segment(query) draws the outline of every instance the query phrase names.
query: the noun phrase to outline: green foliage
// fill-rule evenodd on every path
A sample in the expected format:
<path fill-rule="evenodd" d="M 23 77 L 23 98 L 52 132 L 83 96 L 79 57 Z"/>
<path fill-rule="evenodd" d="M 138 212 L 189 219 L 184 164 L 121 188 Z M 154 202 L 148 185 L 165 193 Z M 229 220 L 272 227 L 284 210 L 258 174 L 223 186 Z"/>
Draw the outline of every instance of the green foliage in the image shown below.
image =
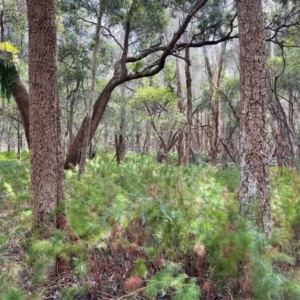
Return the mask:
<path fill-rule="evenodd" d="M 12 93 L 12 92 L 14 85 L 14 78 L 16 71 L 15 62 L 16 58 L 16 54 L 18 53 L 17 49 L 10 43 L 6 42 L 0 44 L 0 75 L 1 97 L 4 99 L 10 100 Z"/>
<path fill-rule="evenodd" d="M 218 169 L 214 175 L 214 178 L 215 176 L 217 182 L 224 186 L 227 186 L 229 192 L 234 192 L 239 187 L 240 183 L 240 177 L 239 170 L 235 167 L 229 167 L 224 170 Z"/>
<path fill-rule="evenodd" d="M 10 199 L 10 205 L 13 205 L 13 208 L 19 207 L 20 205 L 27 204 L 29 197 L 29 180 L 30 174 L 27 163 L 23 164 L 15 159 L 18 155 L 14 152 L 5 152 L 0 154 L 0 193 L 1 197 Z M 26 161 L 28 153 L 24 153 L 24 157 Z"/>
<path fill-rule="evenodd" d="M 82 295 L 83 297 L 87 290 L 87 286 L 82 287 L 78 287 L 77 285 L 66 288 L 62 291 L 61 295 L 61 299 L 66 300 L 71 300 L 76 299 Z"/>
<path fill-rule="evenodd" d="M 1 95 L 2 99 L 5 99 L 10 100 L 11 96 L 12 96 L 12 92 L 14 85 L 14 77 L 16 70 L 15 65 L 11 62 L 2 60 L 0 56 L 0 79 L 1 91 Z"/>
<path fill-rule="evenodd" d="M 186 274 L 182 273 L 182 270 L 179 264 L 170 263 L 166 268 L 159 272 L 148 281 L 147 287 L 145 293 L 149 298 L 153 298 L 159 296 L 159 295 L 164 296 L 168 293 L 172 294 L 172 299 L 178 300 L 183 299 L 194 300 L 199 299 L 200 295 L 200 289 L 197 285 L 195 279 L 189 278 Z"/>
<path fill-rule="evenodd" d="M 162 106 L 166 106 L 166 105 L 174 103 L 177 99 L 176 95 L 170 91 L 171 90 L 167 87 L 163 87 L 147 86 L 147 85 L 142 88 L 139 88 L 136 93 L 135 98 L 136 103 L 141 103 L 145 102 L 149 104 L 151 103 L 160 102 Z"/>
<path fill-rule="evenodd" d="M 4 268 L 9 260 L 9 270 L 0 276 L 0 286 L 7 295 L 22 295 L 22 289 L 18 288 L 19 275 L 26 269 L 28 281 L 36 287 L 36 297 L 42 298 L 48 270 L 53 266 L 57 256 L 71 262 L 73 275 L 80 281 L 63 288 L 60 295 L 62 299 L 72 299 L 81 295 L 85 295 L 89 288 L 83 282 L 89 282 L 91 274 L 90 251 L 114 258 L 122 259 L 122 253 L 129 247 L 138 253 L 131 257 L 133 263 L 127 275 L 143 278 L 147 283 L 146 294 L 149 299 L 166 296 L 175 299 L 200 299 L 199 277 L 212 282 L 215 291 L 224 296 L 228 287 L 235 298 L 241 297 L 243 292 L 230 284 L 241 282 L 247 291 L 256 299 L 297 299 L 300 289 L 295 260 L 298 250 L 300 177 L 288 169 L 272 169 L 272 197 L 274 220 L 273 235 L 268 239 L 257 231 L 251 222 L 239 216 L 239 203 L 234 191 L 238 187 L 239 171 L 236 167 L 224 171 L 202 165 L 195 165 L 179 168 L 174 165 L 156 164 L 154 157 L 129 154 L 126 162 L 118 166 L 112 159 L 114 154 L 104 153 L 86 164 L 86 172 L 79 182 L 75 171 L 66 171 L 66 200 L 65 207 L 70 226 L 81 239 L 76 243 L 70 242 L 65 232 L 57 230 L 49 240 L 39 240 L 32 236 L 28 237 L 31 220 L 28 161 L 20 162 L 9 157 L 0 159 L 1 192 L 4 200 L 0 204 L 1 210 L 6 212 L 0 221 L 1 232 L 0 239 L 0 268 Z M 21 263 L 12 262 L 6 255 L 7 247 L 13 241 L 14 249 L 25 249 Z M 205 262 L 206 268 L 194 270 L 200 261 Z M 116 236 L 115 231 L 116 225 L 122 234 Z M 153 264 L 159 265 L 153 269 Z M 112 246 L 118 244 L 117 249 Z"/>
<path fill-rule="evenodd" d="M 254 260 L 251 265 L 252 285 L 252 290 L 254 294 L 258 300 L 269 299 L 271 300 L 276 299 L 282 299 L 283 286 L 286 280 L 283 274 L 276 271 L 273 266 L 270 258 L 268 255 L 264 255 L 261 257 L 254 257 Z"/>
<path fill-rule="evenodd" d="M 6 300 L 23 300 L 25 298 L 25 294 L 22 290 L 17 288 L 11 287 L 2 295 L 4 297 L 1 299 Z"/>
<path fill-rule="evenodd" d="M 198 34 L 197 38 L 202 41 L 205 40 L 209 40 L 212 36 L 216 39 L 224 37 L 227 33 L 227 32 L 230 27 L 230 23 L 233 18 L 235 14 L 234 8 L 228 9 L 228 5 L 226 5 L 226 0 L 209 0 L 205 6 L 200 12 L 198 16 L 198 22 L 197 26 L 201 34 Z"/>
<path fill-rule="evenodd" d="M 19 159 L 23 161 L 29 160 L 29 151 L 27 150 L 25 150 L 21 152 L 21 156 L 19 157 L 18 153 L 16 151 L 4 152 L 0 152 L 0 161 L 14 160 L 13 161 L 14 164 L 16 159 Z"/>
<path fill-rule="evenodd" d="M 146 260 L 143 258 L 141 257 L 134 261 L 134 267 L 132 273 L 133 276 L 139 276 L 146 279 L 148 272 L 146 264 Z"/>
<path fill-rule="evenodd" d="M 132 5 L 133 2 L 126 2 L 117 0 L 119 1 L 108 1 L 106 8 L 110 16 L 110 24 L 112 25 L 121 24 L 125 29 L 125 22 L 127 19 L 130 20 L 131 29 L 138 38 L 142 38 L 140 41 L 142 45 L 146 40 L 143 40 L 143 35 L 147 32 L 147 42 L 152 41 L 156 38 L 158 33 L 162 33 L 162 30 L 166 27 L 168 19 L 168 12 L 163 5 L 161 1 L 155 0 L 151 1 L 145 0 L 138 0 Z"/>
<path fill-rule="evenodd" d="M 289 281 L 291 282 L 287 282 L 283 287 L 283 299 L 296 300 L 300 298 L 300 287 L 299 282 L 293 281 Z"/>

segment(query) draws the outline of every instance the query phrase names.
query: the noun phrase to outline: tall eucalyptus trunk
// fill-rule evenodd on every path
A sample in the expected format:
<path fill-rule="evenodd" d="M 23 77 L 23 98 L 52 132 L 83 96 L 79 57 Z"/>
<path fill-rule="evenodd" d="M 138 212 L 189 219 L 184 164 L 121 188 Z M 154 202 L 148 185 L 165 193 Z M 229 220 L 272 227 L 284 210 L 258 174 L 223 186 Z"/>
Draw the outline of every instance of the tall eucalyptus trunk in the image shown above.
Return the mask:
<path fill-rule="evenodd" d="M 31 194 L 33 225 L 33 230 L 38 234 L 41 239 L 50 239 L 56 229 L 64 230 L 66 225 L 66 220 L 63 209 L 64 189 L 63 157 L 62 153 L 60 119 L 60 111 L 58 91 L 57 44 L 56 35 L 56 9 L 54 0 L 27 0 L 27 6 L 29 29 L 29 117 L 30 150 L 31 170 Z M 55 266 L 49 268 L 48 273 L 49 276 L 55 276 L 64 273 L 68 268 L 68 263 L 61 258 L 57 257 Z"/>
<path fill-rule="evenodd" d="M 268 149 L 267 142 L 267 113 L 268 109 L 267 104 L 266 75 L 266 53 L 262 1 L 260 0 L 237 0 L 238 23 L 239 27 L 240 53 L 240 72 L 241 114 L 240 118 L 241 124 L 240 147 L 241 180 L 240 197 L 240 213 L 253 219 L 253 220 L 264 233 L 271 234 L 271 211 L 269 185 Z"/>

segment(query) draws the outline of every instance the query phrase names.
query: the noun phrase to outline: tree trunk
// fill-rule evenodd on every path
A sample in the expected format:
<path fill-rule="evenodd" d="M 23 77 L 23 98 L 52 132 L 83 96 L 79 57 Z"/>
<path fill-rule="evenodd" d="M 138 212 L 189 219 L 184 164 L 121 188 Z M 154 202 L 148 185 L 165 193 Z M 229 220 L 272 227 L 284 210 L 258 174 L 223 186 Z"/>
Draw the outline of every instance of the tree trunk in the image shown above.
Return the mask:
<path fill-rule="evenodd" d="M 124 103 L 121 107 L 120 125 L 120 129 L 118 133 L 115 134 L 115 150 L 116 154 L 117 164 L 119 164 L 125 160 L 126 150 L 126 146 L 124 137 L 125 135 L 125 128 L 126 112 L 126 108 Z M 124 95 L 125 94 L 125 90 L 122 90 L 122 94 Z"/>
<path fill-rule="evenodd" d="M 226 153 L 226 149 L 222 142 L 220 144 L 221 152 L 221 166 L 222 170 L 225 170 L 227 166 L 227 162 L 226 159 L 227 155 Z M 220 120 L 219 125 L 219 136 L 221 140 L 221 141 L 225 141 L 226 139 L 226 122 L 225 122 L 222 120 Z M 223 109 L 223 115 L 225 115 L 225 121 L 226 119 L 226 113 L 224 108 L 223 102 L 219 103 L 219 110 L 222 111 Z"/>
<path fill-rule="evenodd" d="M 188 46 L 185 50 L 185 57 L 186 61 L 185 70 L 186 79 L 187 99 L 187 110 L 186 114 L 187 118 L 186 131 L 186 140 L 185 159 L 185 163 L 187 166 L 190 162 L 191 149 L 192 129 L 192 88 L 191 83 L 192 85 L 192 80 L 190 70 L 190 52 Z"/>
<path fill-rule="evenodd" d="M 4 32 L 5 34 L 4 23 L 4 1 L 3 3 L 3 9 L 1 10 L 0 17 L 0 29 L 1 33 L 0 34 L 1 42 L 4 42 L 5 41 Z"/>
<path fill-rule="evenodd" d="M 288 126 L 287 130 L 289 130 L 290 138 L 291 139 L 289 155 L 289 166 L 291 167 L 295 167 L 296 165 L 296 163 L 295 158 L 296 160 L 295 154 L 296 144 L 295 139 L 295 135 L 294 116 L 294 102 L 293 91 L 290 87 L 289 92 L 289 105 L 288 122 Z"/>
<path fill-rule="evenodd" d="M 117 164 L 121 164 L 124 161 L 125 157 L 125 142 L 122 134 L 119 135 L 115 134 L 115 154 L 117 162 Z"/>
<path fill-rule="evenodd" d="M 280 119 L 279 121 L 275 115 L 272 124 L 272 128 L 274 140 L 275 146 L 276 144 L 275 150 L 276 148 L 276 163 L 277 167 L 282 168 L 284 165 L 284 143 L 283 130 L 282 125 Z"/>
<path fill-rule="evenodd" d="M 178 105 L 179 111 L 182 115 L 184 113 L 183 96 L 182 86 L 181 81 L 180 71 L 179 64 L 179 60 L 177 57 L 176 62 L 177 84 L 177 91 Z M 181 124 L 179 129 L 178 132 L 177 150 L 178 154 L 178 166 L 180 166 L 184 164 L 184 130 L 183 128 L 184 124 Z"/>
<path fill-rule="evenodd" d="M 241 172 L 240 205 L 240 213 L 253 219 L 262 231 L 267 234 L 271 234 L 271 211 L 269 189 L 269 175 L 268 158 L 267 135 L 267 102 L 266 79 L 266 53 L 264 29 L 262 4 L 261 0 L 237 0 L 237 7 L 239 28 L 240 50 L 240 70 L 241 114 L 241 138 L 240 142 Z"/>
<path fill-rule="evenodd" d="M 67 127 L 68 143 L 68 149 L 73 143 L 74 139 L 73 126 L 74 122 L 74 118 L 76 111 L 76 107 L 78 100 L 79 91 L 80 85 L 81 83 L 79 79 L 77 79 L 76 88 L 71 91 L 67 99 L 67 100 L 71 99 L 70 104 L 70 110 L 67 109 L 68 113 Z M 67 102 L 67 107 L 68 105 L 68 100 Z"/>
<path fill-rule="evenodd" d="M 29 127 L 29 95 L 27 90 L 21 81 L 18 73 L 16 71 L 14 76 L 15 84 L 12 91 L 13 98 L 14 97 L 18 107 L 21 117 L 24 129 L 27 142 L 28 146 L 28 148 L 30 148 Z"/>
<path fill-rule="evenodd" d="M 117 86 L 121 84 L 119 81 L 113 78 L 107 85 L 102 92 L 94 104 L 93 109 L 93 113 L 91 121 L 90 133 L 88 142 L 90 143 L 101 120 L 104 112 L 109 101 L 112 92 Z M 74 140 L 72 145 L 70 145 L 65 161 L 65 169 L 69 169 L 71 164 L 74 166 L 79 163 L 80 159 L 83 141 L 85 136 L 85 131 L 87 118 L 86 116 Z"/>
<path fill-rule="evenodd" d="M 60 228 L 60 224 L 57 224 L 57 209 L 64 197 L 63 172 L 63 168 L 60 125 L 60 113 L 58 91 L 56 36 L 56 21 L 55 0 L 27 0 L 27 7 L 29 27 L 29 87 L 30 103 L 29 107 L 30 131 L 30 135 L 31 179 L 31 190 L 33 222 L 33 229 L 38 233 L 40 237 L 46 239 L 50 238 L 57 227 Z"/>
<path fill-rule="evenodd" d="M 21 158 L 22 144 L 22 134 L 20 128 L 20 124 L 18 121 L 17 128 L 17 151 L 19 160 Z"/>
<path fill-rule="evenodd" d="M 203 49 L 205 60 L 206 68 L 208 73 L 210 89 L 211 105 L 211 133 L 210 140 L 211 150 L 210 148 L 211 164 L 212 166 L 216 166 L 217 162 L 218 146 L 219 119 L 219 95 L 218 90 L 220 87 L 221 78 L 221 74 L 223 66 L 226 47 L 226 43 L 227 42 L 223 43 L 221 52 L 219 60 L 217 63 L 217 70 L 216 74 L 213 74 L 213 70 L 205 46 Z"/>

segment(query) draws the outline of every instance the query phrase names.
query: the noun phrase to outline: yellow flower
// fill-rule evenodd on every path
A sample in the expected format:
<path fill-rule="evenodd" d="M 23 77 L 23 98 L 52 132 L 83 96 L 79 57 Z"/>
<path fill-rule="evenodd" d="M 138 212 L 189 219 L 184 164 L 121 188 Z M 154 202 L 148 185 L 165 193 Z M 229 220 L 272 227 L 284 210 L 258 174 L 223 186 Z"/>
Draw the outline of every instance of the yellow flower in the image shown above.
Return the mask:
<path fill-rule="evenodd" d="M 2 52 L 2 56 L 1 54 L 2 60 L 9 60 L 15 63 L 18 61 L 18 57 L 17 55 L 19 51 L 18 50 L 12 43 L 8 42 L 2 42 L 4 43 L 0 43 L 0 52 Z"/>
<path fill-rule="evenodd" d="M 8 42 L 3 42 L 1 43 L 0 44 L 0 50 L 7 52 L 9 52 L 13 54 L 18 54 L 19 51 L 18 50 L 12 43 Z"/>

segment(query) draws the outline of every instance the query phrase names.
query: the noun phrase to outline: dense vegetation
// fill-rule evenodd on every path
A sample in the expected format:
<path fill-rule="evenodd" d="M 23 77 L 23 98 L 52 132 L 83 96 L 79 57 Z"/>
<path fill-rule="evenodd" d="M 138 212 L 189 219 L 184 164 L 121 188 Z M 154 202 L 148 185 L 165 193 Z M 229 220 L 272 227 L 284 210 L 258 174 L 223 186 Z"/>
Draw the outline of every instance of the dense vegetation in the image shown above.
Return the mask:
<path fill-rule="evenodd" d="M 300 177 L 294 170 L 271 168 L 271 194 L 274 225 L 272 235 L 269 239 L 247 220 L 239 216 L 239 205 L 236 190 L 239 185 L 239 170 L 235 167 L 230 167 L 225 170 L 211 167 L 204 162 L 180 168 L 176 166 L 176 157 L 167 164 L 157 164 L 153 156 L 128 155 L 126 162 L 119 165 L 113 160 L 113 155 L 105 153 L 88 162 L 85 175 L 78 182 L 76 169 L 66 171 L 66 211 L 69 222 L 67 231 L 56 230 L 51 240 L 38 240 L 31 233 L 30 178 L 28 151 L 17 158 L 17 153 L 0 153 L 0 208 L 1 212 L 0 257 L 0 280 L 1 300 L 42 299 L 215 299 L 300 299 L 299 264 Z M 71 265 L 59 282 L 47 279 L 47 268 L 57 256 L 71 260 Z"/>

